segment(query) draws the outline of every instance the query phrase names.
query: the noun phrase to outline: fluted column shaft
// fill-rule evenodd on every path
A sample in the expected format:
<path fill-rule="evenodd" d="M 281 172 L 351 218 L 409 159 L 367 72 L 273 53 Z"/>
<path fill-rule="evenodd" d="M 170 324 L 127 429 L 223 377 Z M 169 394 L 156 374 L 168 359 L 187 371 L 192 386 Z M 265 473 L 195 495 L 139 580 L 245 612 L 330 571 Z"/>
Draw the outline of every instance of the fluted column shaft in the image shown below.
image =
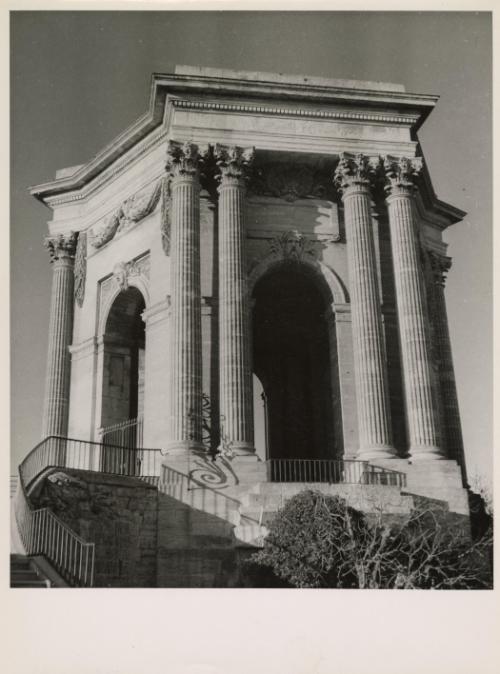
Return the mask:
<path fill-rule="evenodd" d="M 341 190 L 344 205 L 350 288 L 354 352 L 354 365 L 359 434 L 359 456 L 364 459 L 391 458 L 395 455 L 393 445 L 387 371 L 382 324 L 371 211 L 370 177 L 371 171 L 368 159 L 360 155 L 349 156 L 343 153 L 336 171 L 336 181 Z"/>
<path fill-rule="evenodd" d="M 384 163 L 388 194 L 387 198 L 396 294 L 398 321 L 400 338 L 409 444 L 409 452 L 413 459 L 438 459 L 443 457 L 439 444 L 439 424 L 432 397 L 431 352 L 427 328 L 428 320 L 424 281 L 421 266 L 414 203 L 415 187 L 413 180 L 420 168 L 422 162 L 415 160 L 392 160 L 387 158 Z"/>
<path fill-rule="evenodd" d="M 170 175 L 171 207 L 171 307 L 170 322 L 171 354 L 170 429 L 168 447 L 171 453 L 177 451 L 181 452 L 202 447 L 202 358 L 201 313 L 200 248 L 200 234 L 198 150 L 194 144 L 187 143 L 183 146 L 170 142 L 167 169 Z"/>
<path fill-rule="evenodd" d="M 72 341 L 74 306 L 74 259 L 77 235 L 73 233 L 45 239 L 45 244 L 50 253 L 53 271 L 49 328 L 49 337 L 42 433 L 43 438 L 52 435 L 67 436 L 70 386 L 70 369 L 71 365 L 69 347 Z"/>
<path fill-rule="evenodd" d="M 444 423 L 448 458 L 457 460 L 464 467 L 464 451 L 457 392 L 454 372 L 453 361 L 447 314 L 445 295 L 445 276 L 451 265 L 451 258 L 431 253 L 431 264 L 434 275 L 434 323 L 436 344 L 439 360 L 439 375 L 442 403 L 444 414 Z"/>
<path fill-rule="evenodd" d="M 250 343 L 250 310 L 247 287 L 245 251 L 246 234 L 244 221 L 245 173 L 253 156 L 253 151 L 245 151 L 240 148 L 223 148 L 219 146 L 215 151 L 221 173 L 219 192 L 219 319 L 220 369 L 220 408 L 223 432 L 235 454 L 254 453 L 253 402 L 252 373 Z"/>

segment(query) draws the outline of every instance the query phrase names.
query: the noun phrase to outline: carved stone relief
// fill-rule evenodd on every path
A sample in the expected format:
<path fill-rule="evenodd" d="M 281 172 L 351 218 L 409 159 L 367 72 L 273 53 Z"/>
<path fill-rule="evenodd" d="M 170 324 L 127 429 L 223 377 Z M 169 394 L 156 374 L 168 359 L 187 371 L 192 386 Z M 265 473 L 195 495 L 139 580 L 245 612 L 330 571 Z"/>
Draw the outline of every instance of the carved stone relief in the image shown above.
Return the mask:
<path fill-rule="evenodd" d="M 138 259 L 126 262 L 121 261 L 115 264 L 112 275 L 100 283 L 100 316 L 106 310 L 110 297 L 116 292 L 117 286 L 121 292 L 128 289 L 130 284 L 130 279 L 134 277 L 141 277 L 145 285 L 149 281 L 150 263 L 150 256 L 147 254 Z"/>
<path fill-rule="evenodd" d="M 296 164 L 272 163 L 256 169 L 248 187 L 250 193 L 258 195 L 278 197 L 292 202 L 298 199 L 313 198 L 336 200 L 337 196 L 330 174 L 327 170 L 316 170 L 305 164 Z"/>
<path fill-rule="evenodd" d="M 161 238 L 163 251 L 168 257 L 170 254 L 171 232 L 171 218 L 170 214 L 171 204 L 171 198 L 170 183 L 167 177 L 161 179 Z"/>
<path fill-rule="evenodd" d="M 87 261 L 87 236 L 86 232 L 80 232 L 78 236 L 75 258 L 74 275 L 75 280 L 74 287 L 74 296 L 79 308 L 83 306 L 85 294 L 86 273 Z"/>
<path fill-rule="evenodd" d="M 127 230 L 135 224 L 153 212 L 158 204 L 162 191 L 163 180 L 159 180 L 154 185 L 139 191 L 124 201 L 112 215 L 108 217 L 102 225 L 91 229 L 90 234 L 90 242 L 94 248 L 100 248 L 112 239 L 116 234 Z"/>
<path fill-rule="evenodd" d="M 315 246 L 315 242 L 309 239 L 296 230 L 292 230 L 283 233 L 277 236 L 270 241 L 270 254 L 284 260 L 299 262 L 307 256 L 315 257 L 316 253 Z"/>

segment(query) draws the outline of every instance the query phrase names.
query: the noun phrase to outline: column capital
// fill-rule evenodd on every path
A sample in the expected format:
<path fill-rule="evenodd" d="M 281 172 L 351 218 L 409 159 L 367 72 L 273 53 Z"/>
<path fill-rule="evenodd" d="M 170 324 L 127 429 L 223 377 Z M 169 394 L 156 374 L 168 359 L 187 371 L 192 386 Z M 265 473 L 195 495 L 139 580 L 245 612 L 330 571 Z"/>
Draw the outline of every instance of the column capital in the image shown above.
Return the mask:
<path fill-rule="evenodd" d="M 214 154 L 220 173 L 221 186 L 227 180 L 242 181 L 249 177 L 249 176 L 255 156 L 255 148 L 244 148 L 237 146 L 225 146 L 220 144 L 216 144 L 214 150 Z"/>
<path fill-rule="evenodd" d="M 47 236 L 44 241 L 44 246 L 49 252 L 51 262 L 55 262 L 60 260 L 67 259 L 71 260 L 75 257 L 78 233 L 72 231 L 66 234 L 60 234 L 53 236 Z"/>
<path fill-rule="evenodd" d="M 375 172 L 379 162 L 378 158 L 369 157 L 360 153 L 355 154 L 344 152 L 340 154 L 340 159 L 334 173 L 334 184 L 344 197 L 353 188 L 357 188 L 361 187 L 368 191 L 375 176 Z"/>
<path fill-rule="evenodd" d="M 167 150 L 167 156 L 166 171 L 171 179 L 182 177 L 193 177 L 197 175 L 199 169 L 200 157 L 198 145 L 192 142 L 188 141 L 183 144 L 170 139 Z"/>
<path fill-rule="evenodd" d="M 433 274 L 435 284 L 442 287 L 445 287 L 446 277 L 448 272 L 452 264 L 452 260 L 450 257 L 431 251 L 427 251 L 428 256 Z"/>
<path fill-rule="evenodd" d="M 414 194 L 416 187 L 415 182 L 421 173 L 423 168 L 423 159 L 420 157 L 409 158 L 405 157 L 395 157 L 388 155 L 382 158 L 381 166 L 385 185 L 385 189 L 388 195 L 394 195 L 409 196 Z"/>

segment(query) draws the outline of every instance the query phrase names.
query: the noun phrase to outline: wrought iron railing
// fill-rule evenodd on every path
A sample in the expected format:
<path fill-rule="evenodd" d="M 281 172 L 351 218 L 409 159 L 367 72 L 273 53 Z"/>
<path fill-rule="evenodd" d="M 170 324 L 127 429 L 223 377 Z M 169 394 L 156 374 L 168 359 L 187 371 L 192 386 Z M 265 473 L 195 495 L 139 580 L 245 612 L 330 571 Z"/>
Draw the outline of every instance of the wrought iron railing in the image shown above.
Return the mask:
<path fill-rule="evenodd" d="M 329 483 L 342 483 L 372 485 L 385 485 L 402 487 L 406 486 L 406 475 L 400 472 L 371 465 L 367 462 L 355 460 L 290 459 L 289 459 L 271 459 L 267 461 L 267 479 L 271 482 Z"/>
<path fill-rule="evenodd" d="M 107 445 L 120 446 L 132 449 L 141 448 L 143 445 L 143 417 L 130 419 L 111 425 L 102 428 L 100 431 L 101 442 Z"/>
<path fill-rule="evenodd" d="M 19 466 L 19 479 L 14 503 L 16 522 L 26 556 L 43 555 L 48 559 L 58 573 L 72 586 L 89 587 L 93 586 L 94 576 L 95 548 L 94 543 L 84 541 L 79 535 L 47 508 L 35 509 L 28 495 L 27 488 L 47 467 L 61 465 L 58 461 L 63 457 L 60 438 L 48 438 L 33 449 Z"/>
<path fill-rule="evenodd" d="M 161 460 L 161 451 L 157 449 L 131 449 L 99 443 L 55 436 L 50 436 L 36 446 L 27 456 L 19 466 L 19 478 L 14 505 L 16 521 L 22 543 L 28 556 L 43 555 L 49 560 L 59 574 L 72 586 L 91 587 L 94 581 L 95 545 L 84 540 L 48 508 L 35 509 L 28 494 L 30 488 L 38 477 L 48 468 L 67 468 L 99 471 L 118 475 L 135 476 L 150 479 L 160 474 Z"/>

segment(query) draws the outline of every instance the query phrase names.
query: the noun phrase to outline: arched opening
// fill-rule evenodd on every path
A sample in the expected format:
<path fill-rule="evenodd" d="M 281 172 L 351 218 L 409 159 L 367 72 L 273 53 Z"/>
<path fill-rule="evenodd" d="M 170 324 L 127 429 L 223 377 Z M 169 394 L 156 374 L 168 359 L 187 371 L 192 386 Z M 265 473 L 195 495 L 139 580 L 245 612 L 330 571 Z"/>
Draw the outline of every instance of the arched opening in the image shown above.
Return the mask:
<path fill-rule="evenodd" d="M 254 300 L 253 331 L 254 370 L 263 387 L 266 407 L 268 458 L 307 459 L 334 458 L 334 433 L 332 391 L 332 365 L 330 357 L 331 336 L 326 318 L 328 303 L 323 289 L 302 264 L 284 264 L 270 270 L 256 284 L 253 291 Z"/>
<path fill-rule="evenodd" d="M 103 340 L 104 345 L 102 407 L 101 419 L 102 442 L 107 445 L 116 445 L 132 449 L 142 446 L 142 419 L 144 403 L 145 326 L 141 315 L 145 308 L 144 298 L 138 288 L 130 287 L 118 294 L 112 305 L 107 318 Z M 111 452 L 103 452 L 103 462 L 110 461 L 112 457 Z M 113 466 L 115 473 L 117 467 Z"/>

